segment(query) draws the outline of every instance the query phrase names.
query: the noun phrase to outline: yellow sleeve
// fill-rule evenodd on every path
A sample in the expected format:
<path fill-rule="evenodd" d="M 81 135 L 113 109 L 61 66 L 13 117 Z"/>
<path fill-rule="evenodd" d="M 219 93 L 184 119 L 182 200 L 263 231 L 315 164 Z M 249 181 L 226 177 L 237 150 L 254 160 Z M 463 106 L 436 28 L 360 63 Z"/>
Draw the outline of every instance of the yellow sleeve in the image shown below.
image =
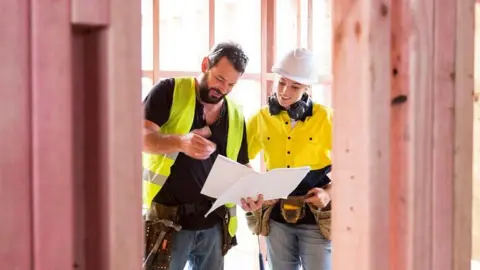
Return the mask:
<path fill-rule="evenodd" d="M 261 150 L 261 143 L 260 145 L 258 130 L 259 132 L 258 123 L 258 114 L 254 114 L 247 122 L 247 137 L 248 149 L 249 159 L 252 160 L 256 157 Z"/>

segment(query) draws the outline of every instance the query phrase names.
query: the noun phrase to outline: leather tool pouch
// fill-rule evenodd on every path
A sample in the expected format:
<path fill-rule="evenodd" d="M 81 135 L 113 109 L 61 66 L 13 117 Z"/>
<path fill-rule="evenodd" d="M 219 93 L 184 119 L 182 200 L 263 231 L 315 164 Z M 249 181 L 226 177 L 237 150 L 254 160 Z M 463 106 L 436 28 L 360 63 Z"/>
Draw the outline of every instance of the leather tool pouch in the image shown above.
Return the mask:
<path fill-rule="evenodd" d="M 237 245 L 236 238 L 231 236 L 228 230 L 228 226 L 230 217 L 227 212 L 223 219 L 222 226 L 223 224 L 223 231 L 222 229 L 223 237 L 223 242 L 222 251 L 222 255 L 225 256 L 232 247 Z"/>
<path fill-rule="evenodd" d="M 144 224 L 144 237 L 145 235 L 144 244 L 144 257 L 143 270 L 165 269 L 169 269 L 171 257 L 171 252 L 172 248 L 171 243 L 172 235 L 176 232 L 175 225 L 179 231 L 181 227 L 176 224 L 178 222 L 177 207 L 169 207 L 154 203 L 152 205 L 145 217 Z"/>
<path fill-rule="evenodd" d="M 246 214 L 246 218 L 248 227 L 253 234 L 258 235 L 260 234 L 262 221 L 262 213 L 263 213 L 262 209 L 259 209 L 259 210 L 252 212 L 247 212 Z"/>
<path fill-rule="evenodd" d="M 303 218 L 305 215 L 305 205 L 304 201 L 302 197 L 293 197 L 289 198 L 280 200 L 280 204 L 281 213 L 284 219 L 289 223 L 293 224 L 297 223 L 298 220 Z"/>
<path fill-rule="evenodd" d="M 325 208 L 319 209 L 312 205 L 313 204 L 308 204 L 309 207 L 315 218 L 317 224 L 319 228 L 321 234 L 325 239 L 330 240 L 331 240 L 331 214 L 332 210 L 331 201 Z"/>

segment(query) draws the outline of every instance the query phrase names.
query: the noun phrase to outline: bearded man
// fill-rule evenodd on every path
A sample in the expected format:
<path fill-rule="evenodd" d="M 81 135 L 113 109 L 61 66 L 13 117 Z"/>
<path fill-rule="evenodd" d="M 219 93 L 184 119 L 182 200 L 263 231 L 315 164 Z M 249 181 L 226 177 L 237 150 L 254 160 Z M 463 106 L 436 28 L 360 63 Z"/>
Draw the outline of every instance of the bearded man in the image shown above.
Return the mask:
<path fill-rule="evenodd" d="M 201 69 L 202 73 L 196 78 L 188 77 L 164 79 L 154 86 L 144 101 L 144 109 L 145 117 L 143 129 L 144 138 L 143 153 L 143 204 L 145 213 L 145 240 L 144 269 L 184 269 L 187 262 L 191 269 L 223 269 L 225 253 L 236 243 L 235 235 L 237 224 L 235 205 L 228 204 L 205 217 L 214 200 L 202 194 L 201 190 L 217 156 L 222 155 L 248 166 L 249 160 L 244 117 L 239 107 L 227 97 L 244 72 L 248 61 L 247 57 L 238 44 L 226 42 L 216 45 L 202 61 Z M 241 207 L 246 211 L 254 211 L 260 208 L 263 202 L 261 194 L 256 198 L 243 198 L 246 202 Z"/>

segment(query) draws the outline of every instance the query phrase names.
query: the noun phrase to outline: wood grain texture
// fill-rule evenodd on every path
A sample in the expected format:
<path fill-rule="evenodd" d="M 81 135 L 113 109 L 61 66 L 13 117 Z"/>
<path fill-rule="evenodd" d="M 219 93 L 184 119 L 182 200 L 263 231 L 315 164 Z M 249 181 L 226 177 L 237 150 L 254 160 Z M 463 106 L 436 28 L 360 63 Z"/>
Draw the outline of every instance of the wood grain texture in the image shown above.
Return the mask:
<path fill-rule="evenodd" d="M 472 99 L 472 94 L 474 91 L 474 56 L 480 51 L 474 51 L 475 37 L 475 5 L 474 1 L 467 1 L 457 0 L 456 5 L 456 12 L 455 55 L 456 59 L 455 66 L 455 111 L 454 168 L 454 176 L 453 180 L 454 198 L 453 203 L 454 207 L 453 224 L 453 269 L 457 270 L 470 269 L 469 266 L 472 255 L 472 192 L 473 166 L 478 168 L 479 164 L 473 164 L 473 146 L 474 138 L 479 141 L 479 136 L 473 136 L 474 111 Z"/>
<path fill-rule="evenodd" d="M 103 135 L 105 139 L 105 151 L 107 159 L 105 160 L 108 190 L 106 204 L 102 206 L 108 209 L 107 229 L 108 233 L 108 265 L 110 270 L 127 270 L 136 269 L 142 264 L 142 257 L 143 229 L 141 217 L 141 141 L 141 121 L 142 117 L 141 104 L 141 51 L 140 47 L 141 33 L 141 15 L 140 2 L 135 0 L 110 0 L 110 24 L 106 38 L 107 69 L 105 75 L 107 86 L 102 111 L 108 118 L 101 120 L 107 131 Z"/>
<path fill-rule="evenodd" d="M 473 215 L 472 219 L 472 254 L 473 259 L 480 261 L 480 52 L 480 40 L 480 4 L 477 0 L 475 4 L 475 15 L 474 13 L 475 21 L 475 47 L 474 76 L 474 88 L 475 92 L 473 96 L 474 106 L 474 146 L 473 191 L 473 207 L 472 211 Z"/>
<path fill-rule="evenodd" d="M 333 240 L 335 247 L 333 251 L 333 268 L 345 270 L 383 270 L 389 268 L 389 250 L 388 246 L 389 226 L 389 180 L 390 155 L 389 146 L 390 104 L 390 7 L 388 1 L 375 0 L 369 1 L 356 1 L 340 0 L 333 2 L 333 29 L 334 33 L 333 68 L 333 106 L 335 113 L 333 156 L 333 177 L 334 181 L 333 198 L 335 209 L 333 213 Z"/>
<path fill-rule="evenodd" d="M 392 22 L 394 39 L 392 48 L 393 68 L 397 68 L 398 75 L 393 79 L 392 98 L 392 185 L 392 232 L 392 238 L 391 249 L 393 260 L 391 265 L 392 269 L 432 269 L 432 210 L 433 166 L 434 159 L 433 150 L 434 83 L 434 1 L 406 1 L 397 2 L 393 11 L 394 15 Z M 399 104 L 393 101 L 398 101 L 398 95 L 405 95 L 404 102 Z"/>
<path fill-rule="evenodd" d="M 407 255 L 408 227 L 409 215 L 407 206 L 409 190 L 408 189 L 408 178 L 409 176 L 408 167 L 412 149 L 411 135 L 409 134 L 411 127 L 408 116 L 408 113 L 413 104 L 411 101 L 411 91 L 409 81 L 412 76 L 410 73 L 410 40 L 412 25 L 412 18 L 409 6 L 408 1 L 392 1 L 392 30 L 391 35 L 392 39 L 391 48 L 391 101 L 397 100 L 396 104 L 392 102 L 391 113 L 390 133 L 391 143 L 390 200 L 390 224 L 391 228 L 390 235 L 390 270 L 403 270 L 407 269 Z M 403 97 L 404 101 L 400 102 Z"/>
<path fill-rule="evenodd" d="M 454 204 L 454 166 L 455 118 L 455 112 L 462 109 L 455 106 L 455 94 L 459 89 L 455 88 L 456 63 L 457 59 L 455 36 L 459 30 L 456 21 L 456 8 L 457 0 L 435 0 L 434 7 L 434 63 L 433 86 L 431 99 L 433 103 L 433 145 L 432 206 L 432 264 L 431 269 L 438 269 L 451 268 L 453 264 Z"/>
<path fill-rule="evenodd" d="M 70 269 L 74 266 L 74 204 L 73 163 L 74 159 L 73 144 L 72 90 L 71 79 L 70 16 L 70 1 L 40 0 L 33 0 L 31 12 L 32 22 L 32 73 L 33 157 L 33 199 L 34 221 L 34 259 L 35 269 L 41 270 Z"/>
<path fill-rule="evenodd" d="M 109 23 L 109 11 L 110 0 L 71 0 L 71 23 L 75 25 L 79 25 L 91 27 L 98 27 L 107 26 Z"/>
<path fill-rule="evenodd" d="M 30 1 L 24 0 L 0 1 L 0 24 L 4 26 L 0 31 L 0 58 L 3 62 L 0 66 L 0 191 L 0 204 L 2 208 L 0 216 L 0 269 L 9 269 L 27 270 L 32 269 L 32 236 L 31 227 L 32 213 L 30 196 L 31 188 L 31 113 L 30 102 L 31 98 L 30 83 L 30 23 L 29 19 Z"/>

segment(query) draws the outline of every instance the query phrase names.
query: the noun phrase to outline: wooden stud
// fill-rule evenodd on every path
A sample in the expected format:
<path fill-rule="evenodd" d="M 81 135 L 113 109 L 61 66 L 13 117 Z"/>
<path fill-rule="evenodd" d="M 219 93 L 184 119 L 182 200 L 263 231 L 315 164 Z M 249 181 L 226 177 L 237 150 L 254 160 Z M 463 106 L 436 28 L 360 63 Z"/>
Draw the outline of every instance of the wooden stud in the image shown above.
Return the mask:
<path fill-rule="evenodd" d="M 109 21 L 109 0 L 71 0 L 71 22 L 74 24 L 93 27 L 102 27 L 108 25 Z"/>
<path fill-rule="evenodd" d="M 451 250 L 453 253 L 453 269 L 457 270 L 470 269 L 470 261 L 472 257 L 472 194 L 473 166 L 478 168 L 479 164 L 473 164 L 473 159 L 474 139 L 478 140 L 478 134 L 474 135 L 474 103 L 470 94 L 474 91 L 474 55 L 480 52 L 474 50 L 475 39 L 475 3 L 471 1 L 456 0 L 456 21 L 455 42 L 455 70 L 453 74 L 454 84 L 455 89 L 454 94 L 454 104 L 455 108 L 454 121 L 454 143 L 453 152 L 454 156 L 453 187 L 453 246 Z"/>
<path fill-rule="evenodd" d="M 3 62 L 0 66 L 0 106 L 2 113 L 0 117 L 0 174 L 0 205 L 2 206 L 0 228 L 0 260 L 2 269 L 33 269 L 33 259 L 31 252 L 33 243 L 32 238 L 32 225 L 31 188 L 32 184 L 31 155 L 32 150 L 31 133 L 31 92 L 30 63 L 30 0 L 0 1 L 0 24 L 4 26 L 0 32 L 0 38 L 2 45 L 0 49 L 0 58 Z"/>
<path fill-rule="evenodd" d="M 333 62 L 333 106 L 335 110 L 333 157 L 333 179 L 334 183 L 333 194 L 333 269 L 351 270 L 384 270 L 389 268 L 388 236 L 389 232 L 389 181 L 390 153 L 389 149 L 390 83 L 390 8 L 389 3 L 381 0 L 359 1 L 338 0 L 333 2 L 333 21 L 334 39 Z"/>
<path fill-rule="evenodd" d="M 32 50 L 31 54 L 32 100 L 33 172 L 32 176 L 33 184 L 32 200 L 34 241 L 33 250 L 34 265 L 36 269 L 70 269 L 74 264 L 74 243 L 75 227 L 79 224 L 74 224 L 74 184 L 73 179 L 75 155 L 73 151 L 73 107 L 72 82 L 71 39 L 71 10 L 70 1 L 40 0 L 33 0 L 31 8 L 31 34 Z"/>

